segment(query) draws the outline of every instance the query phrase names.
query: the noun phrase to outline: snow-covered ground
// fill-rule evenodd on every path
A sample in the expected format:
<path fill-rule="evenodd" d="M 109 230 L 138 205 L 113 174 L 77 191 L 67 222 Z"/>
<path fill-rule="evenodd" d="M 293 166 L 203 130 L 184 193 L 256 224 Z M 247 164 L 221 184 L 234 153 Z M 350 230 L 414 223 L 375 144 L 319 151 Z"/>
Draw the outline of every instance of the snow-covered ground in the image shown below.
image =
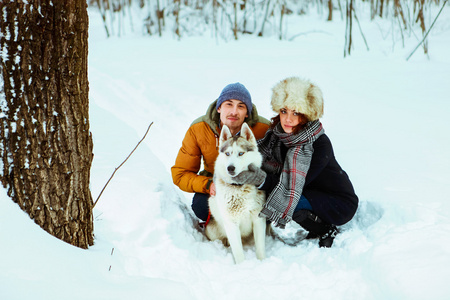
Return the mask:
<path fill-rule="evenodd" d="M 95 200 L 113 171 L 126 157 L 142 137 L 150 123 L 154 122 L 146 139 L 111 181 L 95 208 L 95 245 L 88 250 L 81 250 L 62 242 L 43 231 L 7 197 L 3 188 L 0 195 L 0 299 L 238 299 L 448 299 L 450 292 L 450 116 L 450 6 L 446 8 L 429 36 L 429 59 L 419 49 L 407 63 L 406 59 L 419 41 L 411 36 L 402 43 L 387 34 L 390 24 L 379 21 L 361 23 L 370 48 L 368 52 L 356 29 L 354 33 L 355 47 L 350 57 L 343 59 L 344 22 L 325 23 L 314 17 L 305 17 L 290 26 L 292 33 L 311 32 L 289 41 L 248 36 L 237 41 L 226 42 L 206 37 L 190 37 L 177 41 L 170 36 L 159 38 L 135 35 L 106 39 L 100 17 L 95 11 L 90 11 L 89 68 L 90 92 L 90 119 L 94 142 L 91 189 Z M 226 84 L 238 81 L 247 86 L 260 114 L 268 118 L 273 116 L 270 106 L 271 87 L 280 80 L 293 75 L 309 78 L 322 88 L 325 100 L 324 128 L 332 141 L 337 159 L 350 176 L 360 200 L 360 207 L 354 219 L 344 226 L 331 249 L 318 248 L 317 241 L 303 241 L 292 247 L 267 237 L 267 259 L 258 261 L 252 248 L 246 250 L 246 262 L 235 266 L 231 253 L 218 242 L 209 242 L 193 226 L 195 219 L 190 210 L 191 194 L 182 192 L 172 184 L 170 170 L 189 124 L 204 112 Z M 299 227 L 292 224 L 283 233 L 287 236 L 294 236 Z"/>

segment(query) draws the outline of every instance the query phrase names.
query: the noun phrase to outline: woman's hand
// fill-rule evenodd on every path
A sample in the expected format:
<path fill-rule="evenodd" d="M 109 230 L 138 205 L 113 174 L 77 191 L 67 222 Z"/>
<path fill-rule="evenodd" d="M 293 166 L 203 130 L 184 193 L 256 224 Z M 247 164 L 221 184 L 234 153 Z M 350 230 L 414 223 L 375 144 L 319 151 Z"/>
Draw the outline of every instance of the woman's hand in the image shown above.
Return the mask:
<path fill-rule="evenodd" d="M 234 181 L 238 184 L 249 184 L 253 185 L 258 186 L 262 185 L 265 181 L 267 174 L 261 168 L 257 167 L 253 164 L 249 164 L 248 171 L 244 171 L 239 174 L 233 178 L 233 182 Z"/>

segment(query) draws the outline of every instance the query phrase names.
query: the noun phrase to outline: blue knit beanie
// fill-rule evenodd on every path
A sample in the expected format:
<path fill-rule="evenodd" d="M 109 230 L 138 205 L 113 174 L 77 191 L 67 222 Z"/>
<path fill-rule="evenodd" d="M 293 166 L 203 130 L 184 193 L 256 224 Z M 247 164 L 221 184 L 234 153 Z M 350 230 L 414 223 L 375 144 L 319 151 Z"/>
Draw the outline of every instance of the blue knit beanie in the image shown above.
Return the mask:
<path fill-rule="evenodd" d="M 222 91 L 217 101 L 216 108 L 217 109 L 219 108 L 224 101 L 232 99 L 240 100 L 241 101 L 246 105 L 248 114 L 250 117 L 252 110 L 252 103 L 251 96 L 249 92 L 246 88 L 245 86 L 238 82 L 237 83 L 233 83 L 226 86 Z"/>

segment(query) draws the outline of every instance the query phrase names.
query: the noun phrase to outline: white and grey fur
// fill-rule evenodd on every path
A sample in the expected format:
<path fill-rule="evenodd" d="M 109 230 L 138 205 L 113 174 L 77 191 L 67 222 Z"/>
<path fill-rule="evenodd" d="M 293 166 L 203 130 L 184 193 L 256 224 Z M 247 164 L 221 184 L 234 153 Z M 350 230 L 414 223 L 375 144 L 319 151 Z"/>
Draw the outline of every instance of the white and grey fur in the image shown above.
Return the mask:
<path fill-rule="evenodd" d="M 243 171 L 247 171 L 250 164 L 260 167 L 262 162 L 262 157 L 258 150 L 256 139 L 248 126 L 245 122 L 242 127 L 240 136 L 232 136 L 228 127 L 224 126 L 220 134 L 219 147 L 219 154 L 215 163 L 214 182 L 217 193 L 209 198 L 209 206 L 212 217 L 205 230 L 206 236 L 211 240 L 221 240 L 226 245 L 230 246 L 236 263 L 241 263 L 244 259 L 243 243 L 250 244 L 254 241 L 257 259 L 265 259 L 266 219 L 258 216 L 265 203 L 265 193 L 253 185 L 246 184 L 242 185 L 235 184 L 233 178 Z"/>

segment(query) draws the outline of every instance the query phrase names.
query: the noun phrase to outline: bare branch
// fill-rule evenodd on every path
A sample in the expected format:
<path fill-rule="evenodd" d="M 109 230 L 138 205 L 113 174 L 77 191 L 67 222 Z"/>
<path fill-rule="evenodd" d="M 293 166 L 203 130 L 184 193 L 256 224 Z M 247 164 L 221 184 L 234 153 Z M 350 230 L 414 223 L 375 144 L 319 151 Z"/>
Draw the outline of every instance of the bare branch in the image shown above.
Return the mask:
<path fill-rule="evenodd" d="M 427 37 L 429 33 L 433 27 L 437 19 L 441 13 L 443 9 L 448 1 L 449 0 L 446 0 L 443 4 L 439 12 L 433 22 L 426 34 L 424 36 L 422 40 L 416 47 L 412 52 L 407 58 L 406 60 L 408 61 L 409 59 L 415 52 L 425 40 Z"/>
<path fill-rule="evenodd" d="M 360 23 L 355 10 L 353 6 L 352 9 L 354 13 L 355 19 L 356 20 L 361 34 L 365 43 L 366 47 L 368 51 L 370 50 L 364 34 L 361 27 Z"/>
<path fill-rule="evenodd" d="M 115 174 L 118 169 L 125 163 L 134 152 L 141 143 L 145 138 L 148 133 L 150 128 L 153 124 L 153 122 L 152 121 L 148 128 L 143 137 L 138 143 L 135 147 L 123 162 L 116 168 L 107 182 L 101 191 L 99 195 L 94 203 L 93 208 L 94 208 L 98 201 L 104 191 L 106 187 L 109 183 Z"/>

